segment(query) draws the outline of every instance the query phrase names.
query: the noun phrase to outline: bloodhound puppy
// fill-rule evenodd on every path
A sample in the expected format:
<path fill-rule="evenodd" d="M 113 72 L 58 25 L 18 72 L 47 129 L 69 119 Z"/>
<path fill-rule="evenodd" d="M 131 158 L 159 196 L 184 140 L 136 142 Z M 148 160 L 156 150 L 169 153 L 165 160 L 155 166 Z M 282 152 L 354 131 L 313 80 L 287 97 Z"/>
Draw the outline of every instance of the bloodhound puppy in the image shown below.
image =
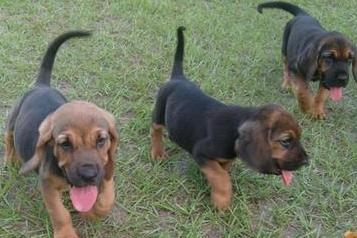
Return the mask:
<path fill-rule="evenodd" d="M 346 231 L 348 232 L 345 232 L 344 237 L 345 238 L 357 238 L 357 232 L 350 231 Z"/>
<path fill-rule="evenodd" d="M 258 107 L 244 107 L 237 105 L 226 105 L 205 94 L 194 84 L 186 78 L 183 71 L 184 39 L 183 33 L 184 27 L 179 27 L 177 31 L 178 41 L 171 78 L 159 91 L 153 114 L 153 121 L 151 129 L 151 156 L 155 159 L 162 159 L 166 156 L 163 141 L 163 128 L 167 128 L 170 139 L 191 154 L 206 177 L 212 189 L 211 198 L 215 207 L 219 209 L 226 209 L 230 205 L 232 193 L 232 186 L 229 174 L 229 169 L 234 158 L 238 156 L 251 167 L 261 173 L 281 175 L 284 183 L 288 186 L 292 179 L 292 172 L 308 162 L 308 157 L 303 147 L 300 143 L 301 129 L 293 117 L 280 106 L 271 104 Z"/>
<path fill-rule="evenodd" d="M 354 79 L 357 80 L 357 56 L 356 48 L 353 43 L 340 33 L 335 31 L 329 32 L 324 29 L 317 20 L 299 7 L 289 3 L 276 1 L 278 2 L 268 2 L 260 4 L 257 9 L 261 14 L 263 8 L 275 8 L 282 9 L 294 15 L 294 18 L 286 24 L 283 37 L 282 52 L 284 65 L 283 88 L 287 89 L 291 87 L 302 111 L 309 114 L 318 119 L 326 119 L 325 102 L 329 97 L 334 101 L 339 101 L 342 97 L 343 88 L 347 85 L 349 78 L 349 67 L 352 63 L 352 68 Z M 315 96 L 311 95 L 308 85 L 309 81 L 319 81 L 319 89 Z"/>
<path fill-rule="evenodd" d="M 34 88 L 27 92 L 14 107 L 8 118 L 5 135 L 5 156 L 8 162 L 16 163 L 23 161 L 20 173 L 24 174 L 35 169 L 39 175 L 42 196 L 53 226 L 54 238 L 71 238 L 78 237 L 72 225 L 70 214 L 63 205 L 61 196 L 63 191 L 70 189 L 70 198 L 75 209 L 86 217 L 93 218 L 104 216 L 110 211 L 114 200 L 114 187 L 113 178 L 114 162 L 118 141 L 118 137 L 113 116 L 104 110 L 90 103 L 81 101 L 67 102 L 64 96 L 58 91 L 50 87 L 51 73 L 56 53 L 62 43 L 73 37 L 89 36 L 89 32 L 73 31 L 64 34 L 55 39 L 48 49 L 41 64 L 40 71 Z"/>

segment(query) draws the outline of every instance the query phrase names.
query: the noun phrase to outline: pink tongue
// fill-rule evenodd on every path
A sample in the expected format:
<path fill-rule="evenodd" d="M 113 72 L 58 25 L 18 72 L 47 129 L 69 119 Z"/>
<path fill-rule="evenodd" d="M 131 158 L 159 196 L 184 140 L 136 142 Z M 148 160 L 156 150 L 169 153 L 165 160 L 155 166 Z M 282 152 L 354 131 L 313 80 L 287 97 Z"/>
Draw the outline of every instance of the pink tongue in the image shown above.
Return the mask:
<path fill-rule="evenodd" d="M 90 210 L 93 206 L 97 198 L 98 192 L 98 190 L 96 186 L 90 185 L 91 186 L 79 187 L 72 187 L 70 191 L 70 198 L 75 209 L 80 212 L 86 212 Z"/>
<path fill-rule="evenodd" d="M 333 87 L 329 89 L 330 93 L 330 98 L 334 101 L 339 101 L 342 97 L 342 88 L 340 87 Z"/>
<path fill-rule="evenodd" d="M 289 186 L 292 181 L 293 176 L 293 172 L 284 170 L 282 170 L 281 176 L 283 180 L 285 186 Z"/>

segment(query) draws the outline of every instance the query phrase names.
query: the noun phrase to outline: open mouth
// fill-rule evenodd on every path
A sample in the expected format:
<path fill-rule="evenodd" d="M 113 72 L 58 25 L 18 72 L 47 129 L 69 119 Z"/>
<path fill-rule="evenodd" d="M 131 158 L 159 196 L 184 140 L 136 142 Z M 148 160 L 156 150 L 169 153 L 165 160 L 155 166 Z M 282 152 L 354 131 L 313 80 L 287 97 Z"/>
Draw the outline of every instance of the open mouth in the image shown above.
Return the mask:
<path fill-rule="evenodd" d="M 342 98 L 342 94 L 343 92 L 342 87 L 330 87 L 329 91 L 329 95 L 331 99 L 331 100 L 336 101 L 340 101 Z"/>
<path fill-rule="evenodd" d="M 293 176 L 293 172 L 291 171 L 285 170 L 281 170 L 281 174 L 280 175 L 282 179 L 285 186 L 290 186 L 290 185 L 292 181 Z"/>
<path fill-rule="evenodd" d="M 278 173 L 278 175 L 280 175 L 285 186 L 290 186 L 290 185 L 292 182 L 293 176 L 293 172 L 288 170 L 281 169 L 281 168 L 277 162 L 276 161 L 276 166 Z"/>
<path fill-rule="evenodd" d="M 72 202 L 74 208 L 79 212 L 87 212 L 91 210 L 95 203 L 98 195 L 98 190 L 97 186 L 93 185 L 86 185 L 88 186 L 78 187 L 72 186 L 70 190 L 70 198 Z"/>

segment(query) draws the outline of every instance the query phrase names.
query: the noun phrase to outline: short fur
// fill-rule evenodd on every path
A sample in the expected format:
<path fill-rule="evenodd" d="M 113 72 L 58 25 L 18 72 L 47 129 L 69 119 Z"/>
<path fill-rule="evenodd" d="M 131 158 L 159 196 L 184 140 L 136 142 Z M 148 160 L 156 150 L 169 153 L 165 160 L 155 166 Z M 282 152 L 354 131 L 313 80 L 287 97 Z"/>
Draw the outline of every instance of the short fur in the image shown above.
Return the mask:
<path fill-rule="evenodd" d="M 329 93 L 330 87 L 346 87 L 349 79 L 349 66 L 352 62 L 352 68 L 354 79 L 357 80 L 357 54 L 355 45 L 342 34 L 335 31 L 330 32 L 325 30 L 316 19 L 297 6 L 289 3 L 276 1 L 259 4 L 257 8 L 261 14 L 264 8 L 275 8 L 282 9 L 294 15 L 294 18 L 286 24 L 283 37 L 282 52 L 284 64 L 284 73 L 283 88 L 292 88 L 303 112 L 311 114 L 314 118 L 323 119 L 326 117 L 324 105 Z M 320 81 L 320 88 L 316 96 L 312 97 L 308 85 L 309 81 Z"/>
<path fill-rule="evenodd" d="M 63 205 L 61 197 L 62 191 L 74 185 L 78 187 L 90 184 L 99 186 L 99 193 L 94 207 L 88 212 L 84 216 L 93 218 L 103 216 L 109 212 L 114 200 L 114 186 L 113 179 L 114 161 L 118 140 L 114 118 L 107 112 L 90 103 L 77 101 L 68 103 L 64 96 L 58 91 L 50 87 L 51 74 L 56 54 L 60 46 L 67 40 L 74 37 L 82 37 L 89 36 L 90 32 L 74 31 L 63 34 L 56 38 L 50 45 L 43 59 L 35 86 L 22 97 L 14 107 L 8 118 L 5 135 L 6 153 L 6 161 L 11 162 L 23 162 L 20 173 L 24 174 L 32 170 L 38 171 L 41 184 L 42 195 L 53 225 L 54 237 L 78 237 L 72 225 L 70 214 Z"/>
<path fill-rule="evenodd" d="M 280 106 L 271 104 L 259 107 L 244 107 L 236 105 L 227 105 L 205 94 L 194 84 L 187 79 L 183 73 L 182 66 L 184 51 L 184 44 L 183 27 L 179 27 L 177 31 L 178 42 L 171 79 L 159 90 L 153 114 L 153 123 L 151 129 L 151 139 L 152 147 L 151 154 L 153 158 L 162 159 L 165 155 L 163 143 L 163 128 L 166 127 L 171 140 L 190 153 L 201 168 L 212 188 L 211 198 L 215 206 L 220 209 L 226 209 L 230 204 L 232 188 L 228 171 L 234 158 L 238 156 L 254 169 L 262 173 L 279 175 L 282 169 L 287 170 L 295 170 L 308 161 L 308 156 L 299 141 L 301 130 L 295 119 Z"/>

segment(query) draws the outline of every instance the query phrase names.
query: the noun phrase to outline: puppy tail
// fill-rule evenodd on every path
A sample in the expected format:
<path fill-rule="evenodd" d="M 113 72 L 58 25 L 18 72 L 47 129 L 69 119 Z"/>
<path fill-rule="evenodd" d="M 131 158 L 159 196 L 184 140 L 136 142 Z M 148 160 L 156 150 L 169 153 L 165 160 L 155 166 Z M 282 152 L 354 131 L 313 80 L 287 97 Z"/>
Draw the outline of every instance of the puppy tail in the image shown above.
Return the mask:
<path fill-rule="evenodd" d="M 50 82 L 51 78 L 52 70 L 55 59 L 56 54 L 60 46 L 66 41 L 71 38 L 76 37 L 86 37 L 91 35 L 91 33 L 87 31 L 71 31 L 63 34 L 57 37 L 49 46 L 45 54 L 41 63 L 40 70 L 36 81 L 36 85 L 43 85 L 50 86 Z"/>
<path fill-rule="evenodd" d="M 183 32 L 185 29 L 185 27 L 181 26 L 177 28 L 177 44 L 176 53 L 175 53 L 173 69 L 171 75 L 171 79 L 178 78 L 182 78 L 179 76 L 183 76 L 184 75 L 183 70 L 183 66 L 184 48 L 184 36 Z"/>
<path fill-rule="evenodd" d="M 262 13 L 263 10 L 261 9 L 266 8 L 275 8 L 282 9 L 294 15 L 294 16 L 301 15 L 310 15 L 302 9 L 295 5 L 285 2 L 280 1 L 276 1 L 274 2 L 266 2 L 258 5 L 257 9 L 259 13 Z"/>

